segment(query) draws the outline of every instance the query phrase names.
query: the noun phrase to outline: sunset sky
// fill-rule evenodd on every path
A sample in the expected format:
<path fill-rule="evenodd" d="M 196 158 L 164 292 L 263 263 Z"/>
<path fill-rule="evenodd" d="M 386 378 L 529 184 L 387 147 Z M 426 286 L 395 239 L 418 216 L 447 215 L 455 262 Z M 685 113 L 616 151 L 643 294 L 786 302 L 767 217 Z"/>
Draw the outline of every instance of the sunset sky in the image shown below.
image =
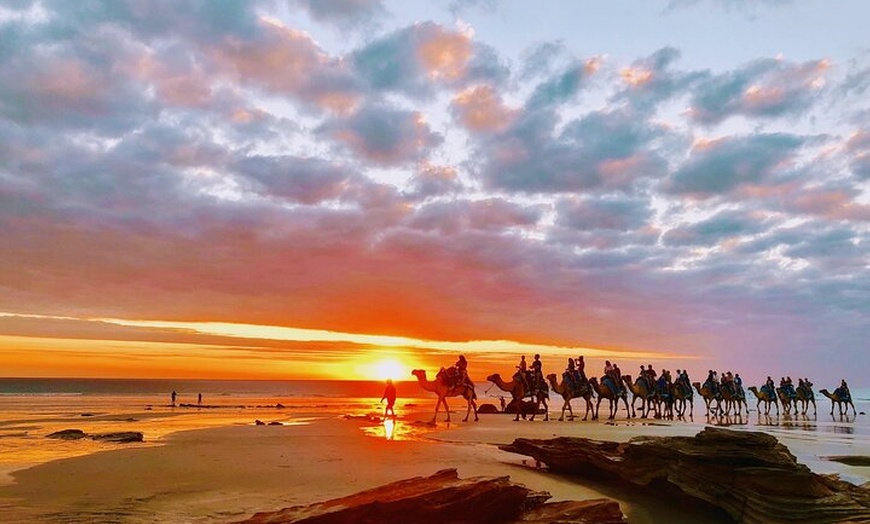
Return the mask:
<path fill-rule="evenodd" d="M 866 0 L 612 0 L 597 2 L 306 0 L 268 1 L 7 1 L 0 2 L 0 377 L 374 378 L 449 365 L 462 353 L 470 357 L 472 378 L 512 371 L 520 354 L 542 353 L 546 371 L 562 371 L 567 357 L 583 354 L 595 375 L 607 357 L 629 372 L 648 362 L 661 369 L 687 366 L 696 379 L 709 368 L 738 371 L 752 384 L 769 375 L 812 378 L 818 387 L 833 387 L 842 378 L 870 387 L 870 41 Z"/>

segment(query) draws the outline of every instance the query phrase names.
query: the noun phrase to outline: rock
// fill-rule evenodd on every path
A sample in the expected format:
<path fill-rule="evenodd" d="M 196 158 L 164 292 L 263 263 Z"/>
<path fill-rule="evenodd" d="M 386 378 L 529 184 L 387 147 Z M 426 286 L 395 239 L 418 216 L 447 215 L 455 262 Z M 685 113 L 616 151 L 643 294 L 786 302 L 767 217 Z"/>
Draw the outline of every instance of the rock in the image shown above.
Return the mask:
<path fill-rule="evenodd" d="M 47 438 L 66 440 L 76 440 L 81 439 L 86 437 L 88 435 L 84 431 L 77 429 L 67 429 L 59 431 L 47 435 Z"/>
<path fill-rule="evenodd" d="M 286 407 L 283 404 L 279 403 L 278 402 L 275 406 L 276 409 L 283 409 Z"/>
<path fill-rule="evenodd" d="M 493 414 L 500 413 L 496 406 L 490 403 L 485 403 L 478 406 L 478 414 Z"/>
<path fill-rule="evenodd" d="M 616 502 L 601 500 L 572 503 L 544 504 L 551 496 L 545 492 L 534 492 L 524 486 L 510 482 L 509 477 L 477 477 L 461 480 L 454 468 L 440 471 L 429 477 L 417 477 L 396 482 L 346 497 L 304 506 L 295 506 L 275 512 L 257 513 L 242 524 L 343 524 L 355 522 L 388 524 L 412 522 L 416 524 L 533 523 L 555 522 L 564 515 L 570 515 L 570 522 L 607 523 L 627 523 Z M 587 514 L 595 518 L 600 520 L 587 520 Z"/>
<path fill-rule="evenodd" d="M 255 425 L 260 426 L 266 425 L 266 423 L 258 419 L 255 420 Z"/>
<path fill-rule="evenodd" d="M 140 442 L 144 442 L 143 432 L 115 432 L 113 433 L 108 433 L 89 435 L 94 440 L 109 442 L 121 443 Z"/>
<path fill-rule="evenodd" d="M 721 508 L 739 523 L 771 523 L 800 522 L 805 523 L 870 522 L 870 490 L 845 482 L 834 476 L 815 474 L 802 464 L 774 437 L 764 433 L 737 431 L 720 428 L 707 428 L 693 437 L 637 437 L 623 443 L 564 437 L 547 440 L 518 439 L 500 449 L 532 457 L 546 464 L 551 471 L 615 481 L 679 502 L 687 497 Z"/>
<path fill-rule="evenodd" d="M 269 426 L 282 426 L 283 424 L 281 422 L 277 421 L 273 421 L 268 423 Z"/>

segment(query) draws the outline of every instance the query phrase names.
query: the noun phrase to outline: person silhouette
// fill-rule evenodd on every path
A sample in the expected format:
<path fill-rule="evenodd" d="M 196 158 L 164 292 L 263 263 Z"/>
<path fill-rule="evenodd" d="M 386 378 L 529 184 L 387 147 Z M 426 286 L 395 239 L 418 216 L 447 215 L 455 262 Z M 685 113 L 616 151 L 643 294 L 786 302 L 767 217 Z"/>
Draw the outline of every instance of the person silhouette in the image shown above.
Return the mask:
<path fill-rule="evenodd" d="M 177 396 L 177 393 L 174 389 L 171 394 L 171 406 L 175 408 Z"/>
<path fill-rule="evenodd" d="M 397 397 L 397 391 L 392 379 L 387 379 L 385 389 L 381 401 L 382 403 L 385 399 L 387 402 L 384 413 L 384 418 L 387 418 L 389 413 L 394 418 L 396 418 L 396 414 L 394 409 L 394 405 Z"/>

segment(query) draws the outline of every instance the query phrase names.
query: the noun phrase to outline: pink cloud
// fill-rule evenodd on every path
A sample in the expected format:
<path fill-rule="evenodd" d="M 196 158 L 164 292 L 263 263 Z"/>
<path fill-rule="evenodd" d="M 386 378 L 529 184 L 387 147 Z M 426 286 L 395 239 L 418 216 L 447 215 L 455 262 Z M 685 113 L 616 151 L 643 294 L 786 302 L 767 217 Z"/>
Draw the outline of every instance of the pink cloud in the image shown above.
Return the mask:
<path fill-rule="evenodd" d="M 454 97 L 451 106 L 458 115 L 460 122 L 468 129 L 475 132 L 497 132 L 505 129 L 514 117 L 516 111 L 509 108 L 504 104 L 499 94 L 490 86 L 478 86 L 464 91 Z"/>

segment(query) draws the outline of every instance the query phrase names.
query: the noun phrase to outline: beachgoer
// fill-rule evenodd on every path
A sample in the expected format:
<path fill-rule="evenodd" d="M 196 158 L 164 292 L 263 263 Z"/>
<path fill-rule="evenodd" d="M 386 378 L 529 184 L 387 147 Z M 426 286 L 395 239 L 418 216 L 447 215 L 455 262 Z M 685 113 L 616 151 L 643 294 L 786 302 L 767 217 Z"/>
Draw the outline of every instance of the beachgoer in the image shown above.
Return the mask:
<path fill-rule="evenodd" d="M 175 390 L 173 390 L 171 394 L 171 405 L 174 407 L 176 404 L 177 394 Z"/>
<path fill-rule="evenodd" d="M 198 395 L 198 405 L 201 406 L 202 404 L 202 395 L 200 392 Z"/>
<path fill-rule="evenodd" d="M 384 418 L 391 414 L 393 418 L 396 418 L 396 414 L 394 410 L 394 406 L 397 395 L 397 391 L 392 379 L 386 379 L 386 385 L 381 401 L 382 403 L 385 399 L 387 402 L 384 413 Z"/>

